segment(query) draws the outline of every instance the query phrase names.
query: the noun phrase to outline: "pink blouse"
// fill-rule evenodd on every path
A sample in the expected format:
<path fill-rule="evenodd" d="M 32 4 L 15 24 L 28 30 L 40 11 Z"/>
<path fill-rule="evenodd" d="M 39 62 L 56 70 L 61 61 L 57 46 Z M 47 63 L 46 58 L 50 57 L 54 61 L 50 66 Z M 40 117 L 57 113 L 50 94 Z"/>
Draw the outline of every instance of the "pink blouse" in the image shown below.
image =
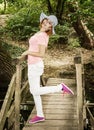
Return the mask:
<path fill-rule="evenodd" d="M 38 52 L 39 50 L 39 43 L 41 45 L 45 45 L 47 48 L 49 37 L 45 32 L 39 32 L 37 33 L 30 38 L 29 41 L 29 51 L 34 52 Z M 41 57 L 37 57 L 29 55 L 28 56 L 28 64 L 33 64 L 37 63 L 43 59 Z"/>

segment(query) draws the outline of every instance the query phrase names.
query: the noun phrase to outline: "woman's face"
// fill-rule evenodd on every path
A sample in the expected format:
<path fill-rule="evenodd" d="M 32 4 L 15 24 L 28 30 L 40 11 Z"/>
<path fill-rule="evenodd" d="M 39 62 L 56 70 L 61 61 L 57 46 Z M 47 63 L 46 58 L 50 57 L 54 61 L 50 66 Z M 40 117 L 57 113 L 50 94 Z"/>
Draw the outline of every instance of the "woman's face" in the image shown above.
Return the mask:
<path fill-rule="evenodd" d="M 41 26 L 45 31 L 49 31 L 52 30 L 52 22 L 48 19 L 44 19 L 41 25 Z"/>

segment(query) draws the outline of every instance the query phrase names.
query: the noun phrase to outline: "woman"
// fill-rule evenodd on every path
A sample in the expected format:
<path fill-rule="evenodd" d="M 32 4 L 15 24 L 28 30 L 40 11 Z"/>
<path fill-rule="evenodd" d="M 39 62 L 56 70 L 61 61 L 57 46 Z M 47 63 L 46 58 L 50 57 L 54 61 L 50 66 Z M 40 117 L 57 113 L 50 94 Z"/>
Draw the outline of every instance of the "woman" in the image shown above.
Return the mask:
<path fill-rule="evenodd" d="M 32 93 L 34 100 L 37 113 L 37 114 L 34 118 L 30 119 L 29 123 L 33 124 L 34 123 L 38 122 L 43 121 L 45 120 L 43 112 L 42 107 L 41 95 L 50 93 L 59 92 L 66 92 L 72 94 L 74 94 L 72 90 L 70 89 L 63 83 L 57 86 L 51 87 L 46 87 L 48 86 L 42 87 L 40 87 L 40 77 L 43 73 L 44 69 L 43 57 L 44 57 L 47 46 L 48 46 L 49 36 L 55 33 L 54 28 L 58 23 L 56 16 L 53 15 L 47 16 L 43 13 L 41 13 L 40 18 L 40 31 L 38 32 L 29 39 L 29 49 L 22 54 L 21 57 L 22 58 L 28 55 L 28 77 L 30 88 L 30 92 Z"/>

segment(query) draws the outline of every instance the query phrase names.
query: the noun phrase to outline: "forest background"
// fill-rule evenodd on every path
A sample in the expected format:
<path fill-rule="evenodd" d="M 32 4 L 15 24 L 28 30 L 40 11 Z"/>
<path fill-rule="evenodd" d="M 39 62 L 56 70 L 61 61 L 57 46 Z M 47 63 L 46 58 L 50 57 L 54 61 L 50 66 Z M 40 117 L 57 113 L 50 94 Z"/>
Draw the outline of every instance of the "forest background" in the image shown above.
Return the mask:
<path fill-rule="evenodd" d="M 92 59 L 94 50 L 94 1 L 92 0 L 55 0 L 57 1 L 51 0 L 0 0 L 0 53 L 0 80 L 5 79 L 9 82 L 14 71 L 14 67 L 12 65 L 10 61 L 14 58 L 20 55 L 28 46 L 28 38 L 39 30 L 39 17 L 41 12 L 43 12 L 47 14 L 47 15 L 52 14 L 56 15 L 58 19 L 59 23 L 55 29 L 56 31 L 56 35 L 51 36 L 49 43 L 49 49 L 47 54 L 51 56 L 49 57 L 51 58 L 47 57 L 47 62 L 46 62 L 48 65 L 48 60 L 50 61 L 53 56 L 56 56 L 57 60 L 53 59 L 55 60 L 54 66 L 57 63 L 57 67 L 59 68 L 59 64 L 60 64 L 64 63 L 64 58 L 69 62 L 67 63 L 71 63 L 71 59 L 69 56 L 66 59 L 65 55 L 67 53 L 70 55 L 74 53 L 82 52 L 85 54 L 85 58 L 89 61 Z M 94 64 L 93 63 L 89 63 L 89 69 L 86 70 L 93 72 L 90 77 L 90 73 L 86 78 L 87 82 L 87 91 L 89 92 L 88 97 L 89 100 L 92 100 L 91 95 L 93 95 L 94 93 L 94 89 L 91 84 L 94 84 L 93 75 Z M 51 70 L 52 68 L 48 69 L 46 69 L 46 72 Z M 56 61 L 60 58 L 59 62 Z M 60 62 L 62 58 L 63 60 L 62 62 Z M 2 23 L 2 19 L 4 20 Z M 89 85 L 88 87 L 88 83 L 89 81 Z M 54 69 L 53 72 L 55 72 Z M 66 50 L 67 47 L 67 52 Z M 74 51 L 75 48 L 75 52 Z"/>

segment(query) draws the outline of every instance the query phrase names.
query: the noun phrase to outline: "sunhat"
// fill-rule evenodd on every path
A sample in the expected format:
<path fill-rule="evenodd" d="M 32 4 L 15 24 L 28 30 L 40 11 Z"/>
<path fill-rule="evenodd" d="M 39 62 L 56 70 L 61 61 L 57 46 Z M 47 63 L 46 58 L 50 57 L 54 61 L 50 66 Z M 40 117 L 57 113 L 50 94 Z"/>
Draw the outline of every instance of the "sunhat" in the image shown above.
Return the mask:
<path fill-rule="evenodd" d="M 57 17 L 54 15 L 47 16 L 47 15 L 42 12 L 40 15 L 40 23 L 41 23 L 43 19 L 47 18 L 48 19 L 52 22 L 53 28 L 53 34 L 55 34 L 54 28 L 58 23 Z"/>

